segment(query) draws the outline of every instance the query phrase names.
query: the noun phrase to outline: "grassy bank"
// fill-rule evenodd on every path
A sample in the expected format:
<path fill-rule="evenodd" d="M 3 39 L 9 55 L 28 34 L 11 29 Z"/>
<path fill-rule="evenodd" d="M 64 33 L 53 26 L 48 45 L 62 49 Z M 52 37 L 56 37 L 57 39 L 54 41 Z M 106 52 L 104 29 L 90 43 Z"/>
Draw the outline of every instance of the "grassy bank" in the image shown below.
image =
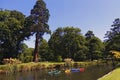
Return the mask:
<path fill-rule="evenodd" d="M 30 71 L 35 70 L 50 69 L 54 68 L 56 65 L 60 65 L 60 67 L 65 67 L 65 62 L 39 62 L 37 63 L 31 62 L 29 63 L 24 63 L 16 64 L 12 64 L 0 65 L 0 74 L 6 74 L 20 72 Z M 91 62 L 73 62 L 72 66 L 79 67 L 87 67 L 92 65 L 96 65 L 98 63 L 95 61 Z"/>
<path fill-rule="evenodd" d="M 6 73 L 4 74 L 9 73 L 22 72 L 35 70 L 46 69 L 52 68 L 56 65 L 61 64 L 59 65 L 63 65 L 63 63 L 53 63 L 43 62 L 45 63 L 41 62 L 35 63 L 33 62 L 29 62 L 31 63 L 26 63 L 16 64 L 12 64 L 0 65 L 0 73 Z"/>
<path fill-rule="evenodd" d="M 120 68 L 118 68 L 114 70 L 102 77 L 103 78 L 97 79 L 100 80 L 120 80 Z"/>

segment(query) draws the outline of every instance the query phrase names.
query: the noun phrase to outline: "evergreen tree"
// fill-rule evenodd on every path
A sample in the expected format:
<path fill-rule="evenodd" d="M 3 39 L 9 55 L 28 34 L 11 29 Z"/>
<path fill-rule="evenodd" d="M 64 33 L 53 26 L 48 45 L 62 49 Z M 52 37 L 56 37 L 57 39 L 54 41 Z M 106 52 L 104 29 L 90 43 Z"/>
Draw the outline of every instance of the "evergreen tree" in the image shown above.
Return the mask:
<path fill-rule="evenodd" d="M 108 32 L 105 34 L 106 41 L 105 39 L 106 48 L 105 46 L 106 53 L 109 53 L 110 50 L 113 50 L 120 51 L 120 19 L 118 18 L 114 20 L 112 25 L 111 26 L 110 31 L 106 31 Z"/>
<path fill-rule="evenodd" d="M 119 18 L 115 19 L 116 20 L 112 23 L 114 24 L 110 26 L 112 27 L 109 32 L 108 30 L 106 34 L 105 33 L 105 38 L 107 38 L 106 42 L 107 41 L 110 41 L 116 36 L 120 35 L 120 19 Z"/>
<path fill-rule="evenodd" d="M 32 22 L 31 29 L 32 34 L 35 34 L 36 38 L 35 44 L 35 48 L 33 56 L 33 61 L 36 62 L 38 61 L 38 51 L 39 53 L 38 48 L 39 50 L 38 46 L 39 48 L 39 43 L 42 38 L 42 37 L 46 31 L 47 33 L 51 32 L 49 30 L 49 25 L 46 23 L 48 23 L 49 15 L 50 17 L 48 9 L 47 10 L 46 5 L 44 1 L 42 0 L 37 0 L 37 1 L 32 10 L 31 11 L 31 15 L 29 16 L 30 20 L 29 18 L 30 22 Z"/>

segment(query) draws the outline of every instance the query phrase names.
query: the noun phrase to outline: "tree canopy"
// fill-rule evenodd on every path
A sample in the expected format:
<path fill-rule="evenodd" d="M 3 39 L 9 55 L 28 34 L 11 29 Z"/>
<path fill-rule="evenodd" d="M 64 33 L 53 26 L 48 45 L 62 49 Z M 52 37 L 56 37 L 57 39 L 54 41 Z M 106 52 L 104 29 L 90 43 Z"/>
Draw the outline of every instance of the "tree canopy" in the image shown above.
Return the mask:
<path fill-rule="evenodd" d="M 3 53 L 4 57 L 17 57 L 17 54 L 18 56 L 20 49 L 21 51 L 20 46 L 21 42 L 27 38 L 30 36 L 26 33 L 28 32 L 25 32 L 26 27 L 24 25 L 25 17 L 26 16 L 21 13 L 21 12 L 13 10 L 14 11 L 5 10 L 1 10 L 0 13 L 0 43 L 1 53 Z"/>
<path fill-rule="evenodd" d="M 106 49 L 106 53 L 110 53 L 108 52 L 112 50 L 120 51 L 120 19 L 118 18 L 114 20 L 112 25 L 111 26 L 110 31 L 107 31 L 106 36 L 105 34 L 105 38 L 108 38 L 105 40 L 106 46 L 105 44 L 106 48 L 105 51 Z"/>
<path fill-rule="evenodd" d="M 54 32 L 51 36 L 51 37 L 48 43 L 51 49 L 53 50 L 55 56 L 56 54 L 56 57 L 61 56 L 63 60 L 65 58 L 66 58 L 70 57 L 68 58 L 73 58 L 75 60 L 81 60 L 85 58 L 85 55 L 84 55 L 86 52 L 85 39 L 81 33 L 81 30 L 79 28 L 69 27 L 65 27 L 63 28 L 59 28 L 55 31 Z"/>
<path fill-rule="evenodd" d="M 31 20 L 29 21 L 33 23 L 30 25 L 32 27 L 30 28 L 32 33 L 35 34 L 36 37 L 35 46 L 34 54 L 33 61 L 37 62 L 38 60 L 38 51 L 39 47 L 38 49 L 39 45 L 38 45 L 41 38 L 42 40 L 42 36 L 43 36 L 45 32 L 47 33 L 51 32 L 49 30 L 48 20 L 50 15 L 49 16 L 49 11 L 46 7 L 46 5 L 44 1 L 42 0 L 37 0 L 37 1 L 34 6 L 32 10 L 31 9 L 31 13 L 29 17 L 28 16 L 29 19 L 27 20 Z"/>

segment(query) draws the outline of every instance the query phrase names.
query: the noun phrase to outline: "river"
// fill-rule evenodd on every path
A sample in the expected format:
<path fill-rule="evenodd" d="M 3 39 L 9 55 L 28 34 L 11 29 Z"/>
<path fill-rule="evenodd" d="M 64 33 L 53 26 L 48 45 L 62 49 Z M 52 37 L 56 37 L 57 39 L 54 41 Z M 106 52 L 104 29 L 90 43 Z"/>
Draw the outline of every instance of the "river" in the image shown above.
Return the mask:
<path fill-rule="evenodd" d="M 0 80 L 96 80 L 106 74 L 112 70 L 112 66 L 110 65 L 103 65 L 99 66 L 91 66 L 87 68 L 86 67 L 84 72 L 72 72 L 68 74 L 66 74 L 63 70 L 60 74 L 52 75 L 48 74 L 48 71 L 46 70 L 33 71 L 25 72 L 21 72 L 14 74 L 1 74 L 0 76 Z"/>

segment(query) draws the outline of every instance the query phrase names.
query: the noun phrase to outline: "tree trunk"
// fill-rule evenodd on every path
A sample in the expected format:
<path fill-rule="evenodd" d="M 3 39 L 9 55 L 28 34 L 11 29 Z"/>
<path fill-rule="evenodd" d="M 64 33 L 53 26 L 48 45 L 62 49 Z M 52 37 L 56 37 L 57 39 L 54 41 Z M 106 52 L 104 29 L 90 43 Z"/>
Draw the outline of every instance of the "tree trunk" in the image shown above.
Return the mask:
<path fill-rule="evenodd" d="M 38 49 L 39 45 L 38 47 L 39 41 L 39 35 L 40 34 L 36 33 L 36 37 L 35 46 L 33 57 L 33 61 L 36 62 L 38 62 Z"/>

